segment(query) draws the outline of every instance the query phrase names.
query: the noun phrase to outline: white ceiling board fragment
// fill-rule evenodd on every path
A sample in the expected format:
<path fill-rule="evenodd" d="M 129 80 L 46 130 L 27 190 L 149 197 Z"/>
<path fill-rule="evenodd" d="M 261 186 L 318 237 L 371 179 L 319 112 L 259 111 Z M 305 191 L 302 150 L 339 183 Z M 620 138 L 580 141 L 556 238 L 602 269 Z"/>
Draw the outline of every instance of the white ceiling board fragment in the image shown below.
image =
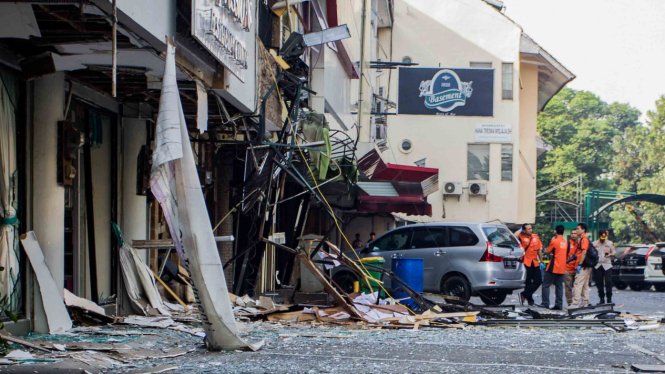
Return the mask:
<path fill-rule="evenodd" d="M 59 51 L 66 55 L 52 54 L 53 60 L 57 71 L 69 71 L 85 69 L 91 65 L 111 66 L 111 51 L 104 49 L 107 43 L 89 43 L 91 44 L 59 45 L 55 46 Z M 146 74 L 157 76 L 161 76 L 164 69 L 164 60 L 151 52 L 137 49 L 138 50 L 120 50 L 117 54 L 119 68 L 125 67 L 144 68 L 147 70 Z M 188 76 L 177 69 L 176 76 L 178 80 L 189 80 Z"/>
<path fill-rule="evenodd" d="M 34 232 L 31 231 L 21 236 L 21 242 L 32 266 L 39 285 L 39 291 L 41 295 L 50 333 L 62 333 L 72 328 L 72 322 L 70 318 L 63 299 L 63 295 L 60 291 L 44 258 L 43 253 L 36 236 Z"/>
<path fill-rule="evenodd" d="M 0 4 L 0 38 L 11 38 L 28 39 L 32 36 L 41 37 L 41 35 L 31 4 L 15 3 L 10 3 L 4 2 Z"/>

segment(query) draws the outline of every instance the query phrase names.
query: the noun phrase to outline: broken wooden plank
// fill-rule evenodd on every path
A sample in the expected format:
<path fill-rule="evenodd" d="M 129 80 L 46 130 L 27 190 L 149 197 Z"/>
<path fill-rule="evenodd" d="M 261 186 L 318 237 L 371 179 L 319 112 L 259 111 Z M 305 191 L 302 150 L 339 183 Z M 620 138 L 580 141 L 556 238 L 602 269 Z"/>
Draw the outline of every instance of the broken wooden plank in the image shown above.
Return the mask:
<path fill-rule="evenodd" d="M 152 273 L 155 278 L 166 290 L 180 305 L 184 307 L 185 311 L 189 311 L 190 310 L 188 306 L 180 299 L 168 285 L 162 280 L 161 279 L 155 272 L 151 270 Z"/>
<path fill-rule="evenodd" d="M 475 316 L 479 314 L 478 310 L 471 312 L 465 312 L 443 313 L 439 314 L 419 315 L 411 316 L 417 321 L 430 320 L 434 319 L 445 318 L 461 318 L 471 316 Z M 382 321 L 391 322 L 395 322 L 399 321 L 402 317 L 391 317 L 382 319 Z"/>
<path fill-rule="evenodd" d="M 348 313 L 352 316 L 359 317 L 360 319 L 360 316 L 355 309 L 346 302 L 346 301 L 337 291 L 327 280 L 318 267 L 312 262 L 307 253 L 302 252 L 297 256 L 302 263 L 323 286 L 325 290 L 329 293 L 338 304 L 340 306 Z"/>
<path fill-rule="evenodd" d="M 175 247 L 173 242 L 170 238 L 166 240 L 132 240 L 132 247 L 136 249 L 174 249 Z"/>
<path fill-rule="evenodd" d="M 0 334 L 0 335 L 3 339 L 13 343 L 17 344 L 34 349 L 44 352 L 50 353 L 50 350 L 44 348 L 40 346 L 19 338 L 9 335 L 4 334 Z"/>

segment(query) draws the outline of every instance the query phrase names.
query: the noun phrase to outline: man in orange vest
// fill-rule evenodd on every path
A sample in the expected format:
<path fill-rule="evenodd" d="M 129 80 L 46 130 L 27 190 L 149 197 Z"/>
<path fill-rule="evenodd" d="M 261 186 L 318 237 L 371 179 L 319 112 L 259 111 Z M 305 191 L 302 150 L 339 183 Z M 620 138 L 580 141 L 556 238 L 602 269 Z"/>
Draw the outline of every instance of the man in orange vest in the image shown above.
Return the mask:
<path fill-rule="evenodd" d="M 532 224 L 524 223 L 522 227 L 519 237 L 521 244 L 525 251 L 524 258 L 524 265 L 526 269 L 526 281 L 524 291 L 520 293 L 520 302 L 523 306 L 525 300 L 530 305 L 534 305 L 534 301 L 532 297 L 533 293 L 542 285 L 542 278 L 540 265 L 542 260 L 542 243 L 537 234 L 533 234 Z"/>
<path fill-rule="evenodd" d="M 550 262 L 545 270 L 545 274 L 542 286 L 542 303 L 539 307 L 549 308 L 550 297 L 550 287 L 555 284 L 556 290 L 555 306 L 551 310 L 563 310 L 563 297 L 564 292 L 563 285 L 566 266 L 568 244 L 563 235 L 565 229 L 563 225 L 558 225 L 555 229 L 556 236 L 553 238 L 545 252 L 550 254 Z"/>
<path fill-rule="evenodd" d="M 565 295 L 568 306 L 572 305 L 573 297 L 573 289 L 574 281 L 578 265 L 578 259 L 581 255 L 581 251 L 578 247 L 578 240 L 577 233 L 574 229 L 571 233 L 571 237 L 569 242 L 568 249 L 566 269 L 564 276 L 565 290 Z"/>

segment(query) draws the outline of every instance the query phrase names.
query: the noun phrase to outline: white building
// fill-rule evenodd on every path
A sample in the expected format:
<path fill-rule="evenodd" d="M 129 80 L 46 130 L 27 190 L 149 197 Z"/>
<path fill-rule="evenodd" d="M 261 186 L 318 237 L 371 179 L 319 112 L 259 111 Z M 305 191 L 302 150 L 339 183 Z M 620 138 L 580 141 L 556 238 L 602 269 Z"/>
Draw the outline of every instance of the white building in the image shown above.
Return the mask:
<path fill-rule="evenodd" d="M 388 149 L 382 155 L 386 162 L 411 165 L 418 161 L 420 165 L 439 169 L 439 191 L 427 197 L 432 207 L 432 217 L 409 218 L 415 221 L 497 221 L 512 224 L 534 221 L 536 212 L 536 174 L 538 150 L 536 119 L 538 113 L 563 86 L 575 76 L 524 33 L 521 27 L 501 13 L 501 5 L 494 1 L 492 5 L 482 0 L 394 0 L 394 21 L 391 28 L 378 28 L 377 56 L 384 61 L 415 63 L 419 65 L 382 71 L 373 90 L 374 94 L 397 104 L 397 115 L 386 115 Z"/>

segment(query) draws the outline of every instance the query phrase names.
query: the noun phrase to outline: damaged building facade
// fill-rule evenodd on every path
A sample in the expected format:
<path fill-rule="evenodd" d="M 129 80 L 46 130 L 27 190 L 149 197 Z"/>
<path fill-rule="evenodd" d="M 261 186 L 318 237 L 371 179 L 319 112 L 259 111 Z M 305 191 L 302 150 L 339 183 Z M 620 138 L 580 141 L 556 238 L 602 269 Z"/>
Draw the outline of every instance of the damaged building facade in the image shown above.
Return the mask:
<path fill-rule="evenodd" d="M 318 252 L 324 242 L 348 250 L 356 232 L 366 242 L 371 231 L 380 234 L 402 223 L 428 219 L 520 222 L 533 216 L 527 201 L 535 188 L 536 137 L 535 114 L 572 76 L 501 13 L 481 0 L 474 1 L 473 11 L 457 9 L 455 0 L 440 3 L 447 16 L 419 23 L 424 11 L 408 1 L 376 0 L 355 1 L 323 0 L 298 1 L 252 0 L 61 1 L 57 2 L 0 2 L 0 64 L 2 116 L 0 122 L 3 192 L 2 291 L 22 318 L 15 326 L 16 331 L 48 331 L 39 286 L 17 237 L 33 230 L 57 286 L 123 315 L 131 309 L 125 295 L 117 224 L 126 243 L 131 243 L 158 278 L 182 264 L 169 228 L 169 219 L 151 187 L 152 162 L 157 144 L 157 125 L 169 39 L 175 44 L 176 81 L 203 195 L 229 291 L 237 295 L 287 292 L 317 298 L 325 289 L 292 248 Z M 403 74 L 438 66 L 490 74 L 492 115 L 486 117 L 416 116 L 401 99 Z M 447 197 L 445 181 L 467 181 L 459 168 L 470 144 L 489 144 L 491 178 L 486 187 L 492 189 L 504 143 L 474 139 L 474 124 L 510 125 L 514 179 L 492 194 L 508 193 L 521 203 L 505 211 L 487 195 L 487 200 Z M 468 29 L 489 19 L 502 27 L 495 37 L 511 41 L 498 46 Z M 445 48 L 440 29 L 454 30 L 466 21 L 468 34 L 454 53 Z M 503 99 L 501 63 L 512 63 L 513 99 Z M 184 302 L 195 302 L 190 284 L 171 280 L 169 284 Z M 437 80 L 414 78 L 411 95 L 422 101 L 441 92 L 429 92 L 420 81 Z M 459 76 L 457 89 L 471 100 L 484 96 L 478 80 L 465 92 Z M 503 212 L 494 218 L 463 213 L 473 210 Z M 414 35 L 429 35 L 426 43 L 410 43 Z M 457 149 L 435 142 L 447 138 Z M 453 10 L 460 21 L 451 23 Z M 406 150 L 402 138 L 412 142 Z"/>

